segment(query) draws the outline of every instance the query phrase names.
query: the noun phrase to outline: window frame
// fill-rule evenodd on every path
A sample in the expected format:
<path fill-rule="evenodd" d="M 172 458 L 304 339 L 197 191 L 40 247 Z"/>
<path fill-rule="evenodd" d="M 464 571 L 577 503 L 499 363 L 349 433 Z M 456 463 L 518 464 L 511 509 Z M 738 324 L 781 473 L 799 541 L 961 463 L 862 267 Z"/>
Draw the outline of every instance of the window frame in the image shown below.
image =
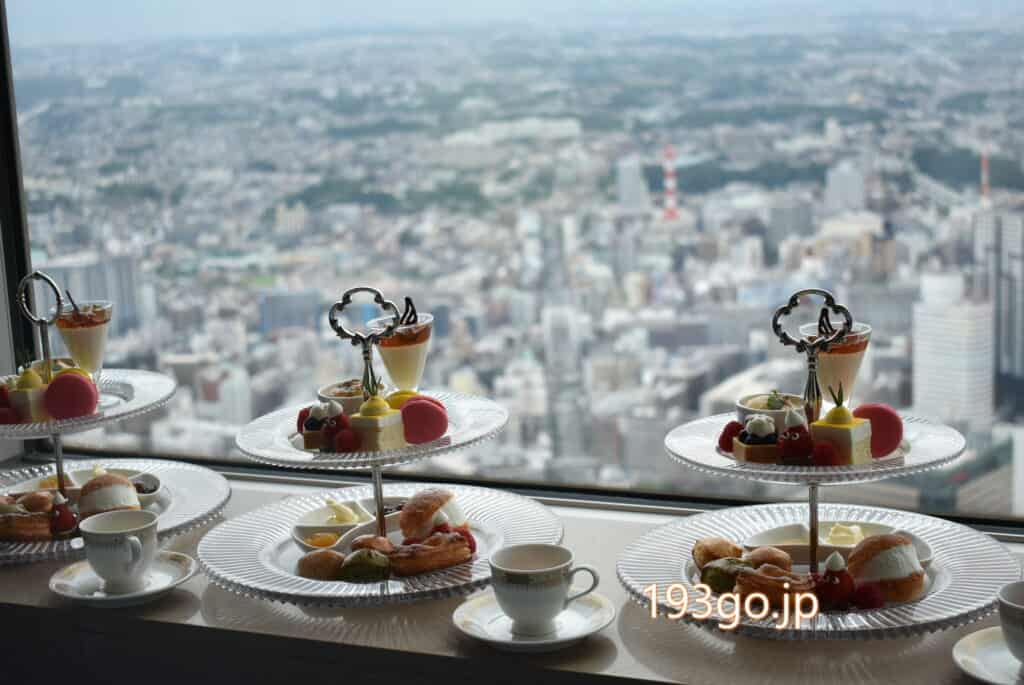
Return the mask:
<path fill-rule="evenodd" d="M 7 291 L 3 304 L 10 318 L 9 339 L 0 341 L 13 351 L 15 360 L 38 355 L 37 332 L 24 317 L 16 315 L 15 295 L 20 280 L 31 271 L 30 241 L 25 206 L 6 0 L 0 0 L 0 113 L 0 252 L 2 256 L 3 280 L 0 291 Z M 725 497 L 720 498 L 670 492 L 611 490 L 592 486 L 512 480 L 473 479 L 441 474 L 411 473 L 389 470 L 386 479 L 397 481 L 445 482 L 507 489 L 553 503 L 675 515 L 685 515 L 721 508 L 765 503 L 761 500 Z M 329 481 L 361 483 L 370 481 L 369 471 L 304 470 L 300 474 L 262 465 L 155 452 L 142 454 L 127 452 L 71 448 L 67 456 L 112 456 L 118 458 L 147 458 L 183 461 L 248 478 L 290 482 L 324 483 Z M 1024 542 L 1024 520 L 944 513 L 917 512 L 978 528 L 1005 542 Z M 48 440 L 24 441 L 26 455 L 49 453 Z"/>

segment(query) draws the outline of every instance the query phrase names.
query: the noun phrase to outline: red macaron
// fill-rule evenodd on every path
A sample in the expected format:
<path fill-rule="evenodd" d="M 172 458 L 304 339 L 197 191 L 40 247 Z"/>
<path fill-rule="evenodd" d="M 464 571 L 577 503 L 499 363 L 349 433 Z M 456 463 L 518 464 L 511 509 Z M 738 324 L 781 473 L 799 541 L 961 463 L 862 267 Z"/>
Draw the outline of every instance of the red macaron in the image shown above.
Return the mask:
<path fill-rule="evenodd" d="M 90 415 L 95 412 L 99 397 L 99 393 L 95 384 L 92 380 L 78 373 L 64 373 L 53 379 L 47 387 L 43 397 L 44 406 L 48 414 L 56 419 L 66 419 Z"/>
<path fill-rule="evenodd" d="M 868 420 L 871 426 L 871 445 L 872 457 L 876 459 L 881 458 L 893 453 L 899 446 L 903 438 L 903 422 L 898 413 L 890 406 L 878 403 L 870 403 L 859 406 L 852 412 L 855 417 Z"/>
<path fill-rule="evenodd" d="M 436 440 L 443 436 L 448 427 L 448 419 L 447 412 L 442 403 L 432 398 L 421 396 L 410 399 L 403 405 L 401 410 L 405 440 L 411 444 L 422 444 Z"/>

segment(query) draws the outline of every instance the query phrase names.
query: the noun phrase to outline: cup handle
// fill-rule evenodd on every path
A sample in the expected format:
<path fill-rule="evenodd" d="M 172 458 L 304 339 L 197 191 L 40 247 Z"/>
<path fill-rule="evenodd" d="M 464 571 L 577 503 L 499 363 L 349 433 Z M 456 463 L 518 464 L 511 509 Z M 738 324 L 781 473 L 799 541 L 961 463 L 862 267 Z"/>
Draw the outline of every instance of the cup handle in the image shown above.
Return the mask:
<path fill-rule="evenodd" d="M 129 535 L 124 538 L 124 543 L 127 548 L 129 556 L 129 560 L 125 566 L 132 575 L 139 564 L 142 558 L 142 544 L 139 538 L 133 535 Z"/>
<path fill-rule="evenodd" d="M 589 588 L 573 595 L 567 597 L 563 606 L 567 606 L 571 602 L 584 596 L 594 591 L 597 587 L 599 583 L 599 573 L 593 568 L 586 565 L 579 565 L 570 572 L 570 587 L 572 582 L 572 578 L 580 571 L 584 571 L 590 574 L 592 578 L 592 582 Z"/>

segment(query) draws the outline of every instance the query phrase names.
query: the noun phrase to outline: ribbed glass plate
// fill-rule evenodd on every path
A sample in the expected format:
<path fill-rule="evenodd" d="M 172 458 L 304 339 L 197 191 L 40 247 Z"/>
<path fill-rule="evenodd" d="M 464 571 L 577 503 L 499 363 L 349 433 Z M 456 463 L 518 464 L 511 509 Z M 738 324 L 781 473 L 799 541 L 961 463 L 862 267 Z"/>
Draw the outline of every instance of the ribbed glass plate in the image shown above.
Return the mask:
<path fill-rule="evenodd" d="M 269 413 L 242 427 L 236 436 L 236 444 L 243 453 L 255 461 L 285 468 L 342 470 L 367 468 L 373 466 L 390 466 L 414 462 L 464 448 L 495 436 L 504 428 L 508 421 L 508 411 L 496 402 L 482 397 L 450 392 L 425 393 L 443 402 L 449 415 L 449 428 L 445 435 L 433 442 L 392 450 L 372 452 L 332 453 L 309 451 L 294 447 L 289 440 L 295 432 L 298 413 L 305 405 L 298 405 Z"/>
<path fill-rule="evenodd" d="M 327 496 L 342 501 L 372 497 L 372 487 L 366 486 L 293 497 L 248 513 L 217 526 L 201 540 L 198 549 L 199 562 L 213 583 L 237 594 L 302 605 L 339 607 L 366 606 L 440 598 L 468 593 L 487 585 L 491 581 L 486 549 L 479 549 L 472 561 L 446 569 L 377 583 L 354 583 L 311 580 L 295 575 L 294 566 L 302 552 L 291 538 L 291 527 L 301 515 L 323 506 Z M 454 493 L 472 527 L 479 526 L 495 531 L 503 545 L 526 543 L 559 543 L 564 531 L 560 520 L 545 506 L 531 499 L 503 491 L 459 485 L 444 485 Z M 384 496 L 410 496 L 422 489 L 436 485 L 411 483 L 385 484 Z"/>
<path fill-rule="evenodd" d="M 103 369 L 98 387 L 105 399 L 117 398 L 110 406 L 88 416 L 45 422 L 10 424 L 0 424 L 0 439 L 23 439 L 47 437 L 55 433 L 68 434 L 89 430 L 110 422 L 132 418 L 163 406 L 170 400 L 176 388 L 175 380 L 165 375 L 149 371 L 126 369 Z"/>
<path fill-rule="evenodd" d="M 716 475 L 743 479 L 786 484 L 841 484 L 860 483 L 913 474 L 941 467 L 960 456 L 966 447 L 965 438 L 955 429 L 914 416 L 902 415 L 904 423 L 904 445 L 893 454 L 864 465 L 826 467 L 765 464 L 738 461 L 731 456 L 718 450 L 718 439 L 725 425 L 736 417 L 732 413 L 716 415 L 693 421 L 675 428 L 665 436 L 665 448 L 672 459 L 697 470 Z"/>
<path fill-rule="evenodd" d="M 822 504 L 819 509 L 821 520 L 873 522 L 912 532 L 932 546 L 934 558 L 928 570 L 932 583 L 928 594 L 919 601 L 869 611 L 823 612 L 797 630 L 791 626 L 780 630 L 770 618 L 762 621 L 742 620 L 735 632 L 766 638 L 785 639 L 862 639 L 906 636 L 948 629 L 978 620 L 993 611 L 996 594 L 1003 585 L 1021 579 L 1020 566 L 1007 549 L 988 536 L 961 525 L 925 515 L 873 507 L 842 504 Z M 674 583 L 682 583 L 691 598 L 700 596 L 687 572 L 693 545 L 698 539 L 714 536 L 727 538 L 741 544 L 753 534 L 787 524 L 805 522 L 809 514 L 806 504 L 771 504 L 718 510 L 681 519 L 652 530 L 624 550 L 617 561 L 617 576 L 632 598 L 649 609 L 649 596 L 643 590 L 653 583 L 658 583 L 658 608 L 661 615 L 676 611 L 665 601 L 665 588 Z M 681 619 L 717 631 L 721 617 L 715 611 L 706 621 L 692 617 L 693 605 Z"/>
<path fill-rule="evenodd" d="M 215 471 L 191 464 L 156 460 L 112 459 L 80 460 L 66 460 L 66 470 L 91 469 L 95 466 L 120 469 L 132 469 L 157 475 L 161 480 L 162 491 L 158 521 L 158 536 L 161 541 L 185 533 L 210 521 L 220 513 L 230 498 L 231 489 L 226 479 Z M 41 542 L 0 542 L 0 564 L 6 564 L 77 558 L 84 556 L 83 544 L 80 536 L 72 539 Z M 55 466 L 48 464 L 0 472 L 0 492 L 27 480 L 52 475 L 55 471 Z"/>

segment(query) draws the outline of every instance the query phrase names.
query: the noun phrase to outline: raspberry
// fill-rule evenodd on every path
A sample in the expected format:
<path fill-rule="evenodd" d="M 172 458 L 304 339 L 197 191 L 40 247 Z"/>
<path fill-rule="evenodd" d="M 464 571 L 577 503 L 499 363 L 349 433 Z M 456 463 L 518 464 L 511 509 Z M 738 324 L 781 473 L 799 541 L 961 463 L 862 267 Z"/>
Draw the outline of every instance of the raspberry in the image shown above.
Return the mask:
<path fill-rule="evenodd" d="M 297 426 L 296 431 L 301 434 L 303 431 L 304 424 L 310 413 L 312 407 L 306 407 L 301 409 L 298 415 L 297 422 Z"/>
<path fill-rule="evenodd" d="M 20 423 L 20 419 L 17 413 L 12 408 L 7 407 L 3 408 L 0 408 L 0 424 L 13 424 Z"/>
<path fill-rule="evenodd" d="M 884 595 L 879 584 L 874 582 L 864 582 L 857 586 L 850 599 L 852 604 L 859 609 L 874 609 L 883 607 L 885 603 Z"/>
<path fill-rule="evenodd" d="M 739 422 L 734 420 L 727 423 L 719 437 L 718 446 L 722 451 L 729 453 L 733 453 L 733 439 L 743 431 L 743 425 Z"/>
<path fill-rule="evenodd" d="M 841 460 L 837 450 L 831 443 L 822 441 L 814 444 L 812 456 L 812 463 L 816 466 L 837 466 L 841 465 Z"/>
<path fill-rule="evenodd" d="M 0 385 L 0 407 L 5 408 L 10 407 L 10 401 L 8 388 L 4 385 Z"/>
<path fill-rule="evenodd" d="M 360 434 L 350 428 L 344 428 L 339 430 L 335 438 L 334 446 L 336 452 L 355 452 L 359 450 L 361 446 L 361 438 Z"/>

